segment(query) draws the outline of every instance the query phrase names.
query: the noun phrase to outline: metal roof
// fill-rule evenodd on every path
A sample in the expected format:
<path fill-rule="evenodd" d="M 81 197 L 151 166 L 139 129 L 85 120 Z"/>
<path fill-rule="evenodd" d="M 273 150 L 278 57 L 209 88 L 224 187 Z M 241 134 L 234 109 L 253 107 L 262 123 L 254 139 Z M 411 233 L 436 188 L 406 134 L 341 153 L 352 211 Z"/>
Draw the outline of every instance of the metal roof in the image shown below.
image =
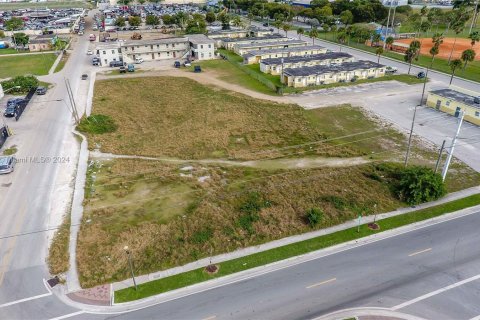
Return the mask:
<path fill-rule="evenodd" d="M 171 43 L 187 43 L 188 41 L 189 40 L 185 37 L 174 37 L 170 38 L 156 39 L 136 40 L 129 40 L 122 42 L 122 46 L 130 46 L 149 45 L 153 45 Z"/>
<path fill-rule="evenodd" d="M 253 43 L 235 44 L 236 48 L 240 48 L 259 47 L 263 47 L 274 46 L 272 47 L 278 46 L 287 45 L 286 46 L 294 44 L 302 44 L 306 45 L 308 43 L 302 40 L 286 40 L 284 41 L 267 42 L 257 43 Z"/>
<path fill-rule="evenodd" d="M 309 55 L 299 56 L 294 56 L 281 58 L 277 58 L 261 59 L 261 63 L 269 65 L 277 65 L 281 64 L 283 58 L 283 63 L 292 63 L 306 61 L 317 61 L 333 59 L 342 58 L 352 58 L 353 56 L 347 53 L 343 52 L 328 52 L 326 53 Z"/>
<path fill-rule="evenodd" d="M 256 37 L 251 37 L 231 38 L 222 38 L 218 40 L 222 40 L 221 41 L 226 43 L 231 42 L 250 42 L 266 40 L 280 39 L 281 38 L 288 39 L 282 35 L 275 33 L 277 34 L 266 35 L 268 36 Z"/>
<path fill-rule="evenodd" d="M 430 93 L 434 94 L 463 103 L 463 104 L 468 105 L 475 108 L 480 109 L 480 104 L 475 103 L 474 100 L 475 96 L 470 95 L 462 92 L 450 89 L 442 89 L 438 90 L 430 91 Z M 480 93 L 479 96 L 480 98 Z"/>
<path fill-rule="evenodd" d="M 245 57 L 251 57 L 259 55 L 278 53 L 287 53 L 300 51 L 317 50 L 323 49 L 326 50 L 324 47 L 314 45 L 312 46 L 291 47 L 287 48 L 269 49 L 256 50 L 252 51 L 242 56 Z"/>
<path fill-rule="evenodd" d="M 338 65 L 329 65 L 331 66 L 324 65 L 320 65 L 307 67 L 293 68 L 288 68 L 284 70 L 284 74 L 292 76 L 305 76 L 316 75 L 334 72 L 352 71 L 362 69 L 380 68 L 386 66 L 371 61 L 365 60 L 361 60 L 354 62 L 348 62 Z"/>

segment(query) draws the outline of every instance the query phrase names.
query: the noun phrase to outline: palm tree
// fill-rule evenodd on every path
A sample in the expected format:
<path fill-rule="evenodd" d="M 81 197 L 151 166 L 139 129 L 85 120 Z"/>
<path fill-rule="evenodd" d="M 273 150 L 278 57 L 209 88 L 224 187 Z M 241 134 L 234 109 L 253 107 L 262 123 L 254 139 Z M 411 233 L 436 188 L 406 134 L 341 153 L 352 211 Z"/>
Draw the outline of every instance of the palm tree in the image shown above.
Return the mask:
<path fill-rule="evenodd" d="M 452 72 L 451 75 L 450 82 L 449 84 L 451 85 L 454 76 L 457 69 L 458 68 L 462 66 L 462 61 L 459 59 L 455 59 L 451 61 L 450 66 Z"/>
<path fill-rule="evenodd" d="M 316 28 L 312 28 L 310 32 L 310 37 L 312 38 L 313 44 L 314 46 L 315 42 L 315 38 L 319 37 L 318 36 L 318 30 Z"/>
<path fill-rule="evenodd" d="M 336 25 L 333 25 L 329 28 L 331 29 L 329 30 L 333 32 L 333 41 L 336 41 L 336 33 L 337 29 L 338 29 Z"/>
<path fill-rule="evenodd" d="M 323 23 L 322 26 L 321 25 L 323 31 L 325 40 L 326 40 L 328 29 L 329 31 L 329 25 L 327 23 Z"/>
<path fill-rule="evenodd" d="M 463 51 L 461 56 L 461 60 L 465 63 L 464 64 L 462 72 L 464 72 L 468 62 L 470 62 L 474 61 L 476 54 L 476 52 L 472 49 L 468 49 L 464 51 Z"/>
<path fill-rule="evenodd" d="M 456 20 L 452 26 L 452 30 L 453 29 L 455 33 L 454 42 L 449 56 L 448 63 L 450 63 L 455 47 L 458 35 L 463 31 L 465 26 L 465 22 L 457 20 L 457 22 Z"/>
<path fill-rule="evenodd" d="M 301 37 L 305 32 L 305 30 L 301 27 L 300 26 L 297 30 L 297 34 L 299 35 L 299 39 L 301 39 Z"/>
<path fill-rule="evenodd" d="M 343 31 L 339 33 L 337 37 L 339 44 L 339 49 L 340 53 L 342 49 L 342 44 L 345 43 L 346 39 L 347 39 L 347 35 L 346 32 Z"/>
<path fill-rule="evenodd" d="M 285 32 L 286 37 L 288 37 L 288 31 L 291 30 L 291 25 L 289 24 L 283 24 L 282 28 Z"/>
<path fill-rule="evenodd" d="M 371 45 L 373 46 L 375 44 L 377 47 L 378 45 L 378 44 L 381 39 L 381 35 L 379 33 L 375 33 L 374 35 L 373 33 Z"/>
<path fill-rule="evenodd" d="M 282 28 L 283 23 L 281 22 L 283 21 L 277 20 L 272 23 L 274 27 L 278 28 L 277 29 L 278 34 L 281 26 Z"/>
<path fill-rule="evenodd" d="M 391 47 L 394 41 L 394 38 L 390 36 L 388 37 L 387 37 L 385 41 L 386 41 L 387 48 L 390 48 L 391 50 Z"/>
<path fill-rule="evenodd" d="M 406 53 L 405 60 L 405 61 L 410 63 L 409 64 L 408 74 L 410 74 L 411 67 L 413 60 L 414 59 L 418 59 L 418 56 L 420 52 L 421 43 L 417 40 L 413 40 L 410 44 L 408 49 Z"/>
<path fill-rule="evenodd" d="M 384 53 L 383 47 L 380 46 L 379 48 L 378 46 L 375 52 L 375 53 L 378 57 L 377 63 L 379 63 L 381 55 Z"/>
<path fill-rule="evenodd" d="M 471 39 L 471 42 L 472 50 L 476 42 L 480 42 L 480 33 L 477 31 L 475 31 L 471 33 L 470 34 L 468 38 Z"/>

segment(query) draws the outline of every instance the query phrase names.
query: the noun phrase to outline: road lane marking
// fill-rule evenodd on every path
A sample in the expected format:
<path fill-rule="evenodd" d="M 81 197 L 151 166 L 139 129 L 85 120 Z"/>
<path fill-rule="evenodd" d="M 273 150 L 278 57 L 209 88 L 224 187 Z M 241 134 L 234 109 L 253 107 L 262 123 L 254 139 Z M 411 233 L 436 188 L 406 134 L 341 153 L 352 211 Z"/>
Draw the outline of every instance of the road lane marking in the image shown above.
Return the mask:
<path fill-rule="evenodd" d="M 328 283 L 336 281 L 336 278 L 333 278 L 322 282 L 311 285 L 306 287 L 308 289 L 323 285 Z"/>
<path fill-rule="evenodd" d="M 468 320 L 480 320 L 480 315 L 477 316 L 470 319 Z"/>
<path fill-rule="evenodd" d="M 455 283 L 444 287 L 416 298 L 405 302 L 396 306 L 393 307 L 392 310 L 397 310 L 405 307 L 415 303 L 429 298 L 449 290 L 460 286 L 473 281 L 480 279 L 480 274 L 469 278 Z"/>
<path fill-rule="evenodd" d="M 68 318 L 75 316 L 80 315 L 85 313 L 85 311 L 79 311 L 75 312 L 68 314 L 53 318 L 49 319 L 52 320 L 60 320 Z"/>
<path fill-rule="evenodd" d="M 429 248 L 419 251 L 413 253 L 408 255 L 410 257 L 423 253 L 427 252 L 432 250 L 432 248 Z"/>
<path fill-rule="evenodd" d="M 206 318 L 201 319 L 203 320 L 211 320 L 216 319 L 216 316 L 214 315 L 212 316 L 210 316 Z"/>
<path fill-rule="evenodd" d="M 33 300 L 38 299 L 52 295 L 51 291 L 47 293 L 38 295 L 27 298 L 21 299 L 6 303 L 0 305 L 0 308 L 2 308 L 17 304 L 24 302 Z"/>

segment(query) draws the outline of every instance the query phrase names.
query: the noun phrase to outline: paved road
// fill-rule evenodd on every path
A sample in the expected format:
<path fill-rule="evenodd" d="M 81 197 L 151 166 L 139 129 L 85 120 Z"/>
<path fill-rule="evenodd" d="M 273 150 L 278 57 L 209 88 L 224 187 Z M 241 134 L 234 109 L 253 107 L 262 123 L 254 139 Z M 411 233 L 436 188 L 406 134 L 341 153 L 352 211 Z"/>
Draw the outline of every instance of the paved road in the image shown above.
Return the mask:
<path fill-rule="evenodd" d="M 44 96 L 35 96 L 18 122 L 7 118 L 7 123 L 15 134 L 7 143 L 17 145 L 18 149 L 16 156 L 19 161 L 13 174 L 0 176 L 0 306 L 41 295 L 49 296 L 51 301 L 40 305 L 33 300 L 32 304 L 23 303 L 14 305 L 20 307 L 13 313 L 6 306 L 0 309 L 1 319 L 32 318 L 48 315 L 69 313 L 73 309 L 61 303 L 48 292 L 42 279 L 49 277 L 45 261 L 47 254 L 48 232 L 36 232 L 59 224 L 59 219 L 53 214 L 57 209 L 61 189 L 68 189 L 72 179 L 64 174 L 66 167 L 71 165 L 77 155 L 77 147 L 71 131 L 73 124 L 71 114 L 62 99 L 68 101 L 64 78 L 69 78 L 74 95 L 81 86 L 80 76 L 83 70 L 78 65 L 86 65 L 88 58 L 85 54 L 88 44 L 88 40 L 81 40 L 75 44 L 75 50 L 66 65 L 63 72 L 40 78 L 56 85 Z"/>

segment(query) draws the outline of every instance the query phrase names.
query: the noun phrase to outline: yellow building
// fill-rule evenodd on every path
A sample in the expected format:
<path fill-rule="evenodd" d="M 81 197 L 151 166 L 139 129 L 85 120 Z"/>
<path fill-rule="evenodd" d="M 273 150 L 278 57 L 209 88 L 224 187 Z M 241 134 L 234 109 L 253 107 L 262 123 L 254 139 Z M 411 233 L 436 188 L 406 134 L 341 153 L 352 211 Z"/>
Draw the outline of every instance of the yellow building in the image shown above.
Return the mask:
<path fill-rule="evenodd" d="M 480 94 L 472 91 L 455 87 L 450 87 L 452 88 L 430 91 L 427 98 L 427 106 L 439 110 L 457 117 L 458 117 L 462 109 L 464 112 L 464 119 L 479 126 L 480 124 Z"/>

